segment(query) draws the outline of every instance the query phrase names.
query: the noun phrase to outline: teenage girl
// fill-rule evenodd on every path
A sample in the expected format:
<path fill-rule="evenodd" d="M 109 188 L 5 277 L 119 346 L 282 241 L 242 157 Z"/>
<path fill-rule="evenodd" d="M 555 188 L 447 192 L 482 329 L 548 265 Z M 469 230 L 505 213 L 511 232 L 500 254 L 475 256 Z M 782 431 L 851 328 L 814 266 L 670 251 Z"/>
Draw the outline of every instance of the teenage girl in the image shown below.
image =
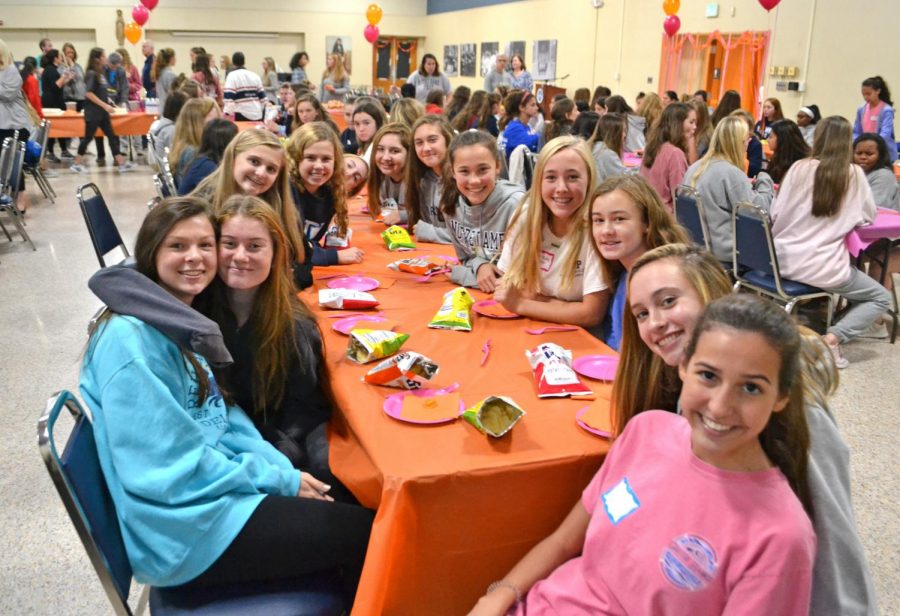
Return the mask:
<path fill-rule="evenodd" d="M 454 119 L 452 125 L 454 130 L 461 132 L 471 129 L 485 130 L 495 137 L 499 136 L 499 129 L 493 106 L 500 101 L 499 94 L 486 92 L 481 89 L 474 93 L 465 107 Z"/>
<path fill-rule="evenodd" d="M 506 96 L 504 101 L 505 115 L 500 125 L 502 132 L 500 142 L 504 150 L 507 161 L 513 151 L 517 146 L 525 144 L 531 152 L 537 152 L 541 134 L 535 132 L 529 125 L 530 121 L 538 115 L 539 109 L 536 101 L 532 93 L 519 90 L 514 90 Z"/>
<path fill-rule="evenodd" d="M 572 128 L 575 120 L 578 116 L 579 112 L 574 102 L 568 98 L 562 98 L 552 104 L 551 111 L 551 122 L 545 126 L 543 136 L 544 144 L 559 136 L 572 134 Z"/>
<path fill-rule="evenodd" d="M 712 118 L 712 122 L 713 128 L 725 117 L 738 110 L 741 109 L 741 98 L 739 93 L 734 90 L 728 90 L 723 95 L 715 109 Z"/>
<path fill-rule="evenodd" d="M 222 159 L 225 149 L 238 133 L 237 126 L 229 120 L 218 118 L 207 123 L 203 130 L 199 149 L 194 157 L 188 165 L 178 186 L 178 194 L 183 196 L 188 194 L 194 190 L 200 182 L 215 171 Z"/>
<path fill-rule="evenodd" d="M 746 165 L 748 178 L 755 178 L 762 169 L 764 158 L 763 147 L 759 139 L 753 131 L 754 125 L 754 120 L 752 115 L 743 109 L 737 109 L 728 115 L 742 118 L 746 123 L 750 132 L 750 136 L 746 146 L 746 155 L 747 161 Z"/>
<path fill-rule="evenodd" d="M 410 129 L 417 119 L 425 115 L 425 110 L 424 105 L 414 98 L 402 98 L 393 103 L 390 110 L 389 118 L 389 122 L 402 124 Z"/>
<path fill-rule="evenodd" d="M 595 334 L 614 350 L 618 350 L 621 341 L 623 316 L 628 272 L 636 260 L 646 251 L 667 243 L 688 241 L 685 232 L 674 220 L 662 203 L 653 187 L 641 175 L 629 174 L 608 179 L 592 192 L 590 213 L 594 243 L 599 253 L 604 282 L 614 291 L 609 311 L 599 329 Z"/>
<path fill-rule="evenodd" d="M 227 587 L 237 584 L 296 578 L 320 571 L 343 569 L 350 597 L 363 562 L 373 514 L 356 506 L 327 501 L 325 484 L 294 468 L 289 459 L 262 438 L 247 415 L 223 396 L 205 359 L 136 316 L 108 313 L 92 329 L 80 376 L 80 391 L 91 410 L 99 461 L 112 497 L 136 580 L 158 586 Z M 138 234 L 135 247 L 136 269 L 168 292 L 173 300 L 185 306 L 163 318 L 172 326 L 214 278 L 217 267 L 215 220 L 204 201 L 189 196 L 166 200 L 149 212 Z"/>
<path fill-rule="evenodd" d="M 405 208 L 408 213 L 408 226 L 413 230 L 418 241 L 447 244 L 451 242 L 450 233 L 440 213 L 440 203 L 445 162 L 449 146 L 453 138 L 453 131 L 443 116 L 427 115 L 416 121 L 412 129 L 413 146 L 416 156 L 411 156 L 407 166 Z"/>
<path fill-rule="evenodd" d="M 626 174 L 628 170 L 622 162 L 622 157 L 627 137 L 628 124 L 624 115 L 616 113 L 605 114 L 599 118 L 595 131 L 587 145 L 591 148 L 596 170 L 596 183 L 601 183 L 609 178 Z"/>
<path fill-rule="evenodd" d="M 809 156 L 810 148 L 797 124 L 789 119 L 777 121 L 768 126 L 769 134 L 767 140 L 767 146 L 773 152 L 767 164 L 766 170 L 776 184 L 780 184 L 793 164 L 797 161 Z"/>
<path fill-rule="evenodd" d="M 614 381 L 612 397 L 617 433 L 621 432 L 632 417 L 646 409 L 676 410 L 681 387 L 678 369 L 698 318 L 708 302 L 731 294 L 731 283 L 721 266 L 708 252 L 682 244 L 669 244 L 645 253 L 635 264 L 631 272 L 618 378 Z M 849 452 L 828 409 L 827 401 L 837 386 L 837 373 L 827 347 L 817 333 L 802 330 L 801 365 L 805 395 L 805 415 L 810 429 L 809 490 L 814 512 L 813 521 L 818 541 L 813 576 L 811 614 L 876 613 L 874 590 L 863 548 L 858 536 L 851 499 L 849 475 Z"/>
<path fill-rule="evenodd" d="M 873 133 L 863 133 L 854 140 L 854 163 L 861 167 L 871 188 L 876 206 L 900 211 L 900 195 L 898 195 L 898 183 L 890 160 L 887 146 L 880 135 Z"/>
<path fill-rule="evenodd" d="M 304 236 L 313 247 L 311 261 L 312 265 L 335 265 L 361 262 L 365 253 L 358 247 L 347 247 L 340 250 L 322 244 L 329 235 L 349 241 L 349 224 L 344 180 L 342 151 L 337 136 L 329 126 L 320 122 L 313 122 L 305 125 L 293 132 L 286 146 L 290 167 L 291 189 L 300 219 Z"/>
<path fill-rule="evenodd" d="M 852 128 L 848 121 L 838 116 L 832 116 L 822 120 L 818 129 L 811 157 L 795 163 L 782 184 L 771 208 L 772 229 L 781 272 L 783 277 L 841 295 L 851 303 L 849 311 L 829 328 L 824 338 L 834 354 L 838 368 L 845 368 L 849 363 L 842 355 L 839 345 L 860 335 L 885 312 L 892 308 L 889 292 L 875 280 L 851 265 L 845 236 L 856 227 L 871 223 L 876 214 L 875 202 L 864 172 L 853 164 Z"/>
<path fill-rule="evenodd" d="M 467 104 L 472 94 L 471 89 L 466 86 L 457 86 L 454 90 L 447 105 L 444 114 L 451 123 Z"/>
<path fill-rule="evenodd" d="M 650 133 L 661 117 L 664 107 L 660 96 L 653 92 L 646 94 L 640 106 L 636 111 L 638 115 L 644 118 L 645 122 L 645 134 L 648 138 Z"/>
<path fill-rule="evenodd" d="M 888 86 L 884 79 L 879 76 L 874 76 L 863 81 L 861 90 L 865 103 L 858 108 L 853 130 L 854 138 L 866 132 L 879 134 L 885 141 L 888 149 L 888 156 L 892 163 L 897 160 L 898 156 L 894 127 L 894 110 Z"/>
<path fill-rule="evenodd" d="M 383 106 L 376 99 L 369 97 L 362 97 L 356 100 L 352 121 L 359 149 L 358 152 L 371 167 L 371 143 L 377 131 L 386 123 L 387 119 Z"/>
<path fill-rule="evenodd" d="M 207 122 L 221 116 L 220 111 L 215 101 L 209 98 L 192 98 L 185 103 L 179 114 L 175 124 L 175 131 L 168 159 L 171 170 L 177 187 L 189 163 L 195 156 L 200 146 L 203 130 Z"/>
<path fill-rule="evenodd" d="M 408 220 L 408 214 L 405 207 L 406 187 L 404 182 L 406 175 L 406 165 L 411 143 L 410 131 L 404 124 L 392 123 L 384 126 L 377 132 L 372 142 L 373 153 L 372 166 L 368 181 L 367 194 L 369 212 L 374 220 L 381 213 L 385 225 L 405 224 Z"/>
<path fill-rule="evenodd" d="M 316 96 L 310 93 L 306 93 L 296 98 L 295 108 L 295 112 L 294 116 L 297 122 L 293 129 L 311 122 L 325 122 L 336 134 L 340 135 L 340 131 L 328 112 L 322 105 Z"/>
<path fill-rule="evenodd" d="M 456 136 L 451 143 L 448 153 L 449 173 L 443 179 L 443 192 L 441 198 L 441 211 L 447 224 L 460 264 L 451 268 L 450 278 L 455 284 L 478 288 L 485 292 L 494 293 L 502 273 L 495 264 L 500 255 L 503 241 L 509 221 L 525 194 L 524 187 L 500 179 L 501 160 L 496 141 L 490 134 L 482 131 L 466 131 Z"/>
<path fill-rule="evenodd" d="M 683 383 L 680 398 L 681 416 L 661 411 L 647 411 L 634 418 L 614 444 L 602 466 L 560 528 L 533 549 L 481 599 L 471 615 L 510 613 L 529 616 L 555 613 L 704 614 L 752 614 L 768 612 L 795 616 L 808 615 L 816 538 L 812 528 L 806 464 L 810 439 L 802 402 L 802 377 L 799 372 L 800 337 L 790 316 L 772 303 L 752 295 L 733 295 L 711 303 L 698 321 L 679 370 Z"/>
<path fill-rule="evenodd" d="M 696 127 L 696 112 L 685 103 L 672 103 L 665 108 L 658 123 L 652 127 L 643 156 L 640 172 L 656 190 L 669 212 L 673 212 L 673 193 L 681 182 L 689 165 L 688 153 L 691 148 L 696 149 L 692 144 Z"/>
<path fill-rule="evenodd" d="M 784 119 L 780 101 L 776 98 L 766 98 L 762 105 L 762 112 L 760 120 L 756 123 L 753 130 L 757 137 L 763 140 L 767 140 L 771 131 L 771 126 L 777 121 Z"/>
<path fill-rule="evenodd" d="M 706 102 L 702 99 L 693 98 L 687 103 L 695 112 L 697 120 L 694 142 L 696 150 L 696 157 L 698 158 L 704 155 L 708 149 L 710 140 L 713 132 L 709 109 Z"/>
<path fill-rule="evenodd" d="M 582 140 L 572 136 L 563 136 L 550 141 L 542 150 L 535 169 L 535 183 L 509 224 L 510 232 L 506 240 L 497 267 L 505 273 L 493 297 L 509 310 L 534 319 L 573 324 L 588 327 L 596 326 L 606 313 L 609 295 L 592 242 L 588 218 L 591 188 L 594 184 L 594 166 L 587 147 Z"/>
<path fill-rule="evenodd" d="M 704 157 L 688 168 L 683 177 L 683 183 L 697 189 L 708 222 L 711 250 L 722 263 L 733 262 L 733 241 L 732 216 L 736 203 L 749 202 L 768 210 L 774 196 L 774 186 L 767 172 L 760 172 L 754 182 L 750 183 L 743 170 L 745 146 L 750 134 L 748 124 L 741 117 L 729 116 L 721 121 L 716 127 L 708 149 Z"/>

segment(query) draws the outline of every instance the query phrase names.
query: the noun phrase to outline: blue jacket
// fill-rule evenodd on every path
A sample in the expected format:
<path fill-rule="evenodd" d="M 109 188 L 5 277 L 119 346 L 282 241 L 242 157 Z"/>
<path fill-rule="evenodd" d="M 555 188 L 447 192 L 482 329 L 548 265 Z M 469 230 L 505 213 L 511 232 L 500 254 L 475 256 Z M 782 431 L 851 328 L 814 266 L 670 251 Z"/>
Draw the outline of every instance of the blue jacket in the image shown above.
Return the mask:
<path fill-rule="evenodd" d="M 142 84 L 146 92 L 146 98 L 155 98 L 156 94 L 155 87 L 155 82 L 151 77 L 153 63 L 155 58 L 155 54 L 151 54 L 146 57 L 144 65 L 142 69 Z M 161 116 L 163 109 L 158 110 Z"/>
<path fill-rule="evenodd" d="M 627 272 L 620 273 L 610 307 L 605 319 L 601 324 L 601 333 L 600 338 L 611 348 L 616 351 L 620 349 L 623 328 L 624 312 L 627 288 Z"/>
<path fill-rule="evenodd" d="M 522 124 L 517 118 L 509 122 L 502 134 L 501 140 L 508 160 L 513 150 L 519 145 L 524 144 L 533 152 L 537 152 L 540 136 L 536 133 L 527 125 Z"/>
<path fill-rule="evenodd" d="M 888 150 L 889 157 L 892 162 L 897 160 L 898 154 L 896 139 L 894 129 L 894 108 L 886 103 L 878 117 L 877 128 L 876 132 L 885 140 Z M 863 133 L 862 126 L 862 117 L 867 105 L 864 104 L 858 108 L 854 125 L 853 135 L 854 139 Z"/>
<path fill-rule="evenodd" d="M 244 412 L 223 400 L 205 360 L 193 355 L 207 373 L 211 388 L 206 400 L 197 404 L 197 378 L 178 346 L 164 334 L 134 317 L 115 315 L 92 337 L 81 372 L 80 392 L 91 411 L 100 463 L 115 504 L 126 549 L 137 581 L 165 587 L 183 584 L 203 573 L 220 557 L 267 494 L 294 496 L 299 490 L 300 474 L 289 461 L 262 437 Z"/>
<path fill-rule="evenodd" d="M 178 185 L 178 195 L 182 196 L 190 194 L 203 180 L 214 172 L 218 166 L 218 164 L 206 156 L 201 155 L 196 158 L 190 163 L 185 172 Z"/>

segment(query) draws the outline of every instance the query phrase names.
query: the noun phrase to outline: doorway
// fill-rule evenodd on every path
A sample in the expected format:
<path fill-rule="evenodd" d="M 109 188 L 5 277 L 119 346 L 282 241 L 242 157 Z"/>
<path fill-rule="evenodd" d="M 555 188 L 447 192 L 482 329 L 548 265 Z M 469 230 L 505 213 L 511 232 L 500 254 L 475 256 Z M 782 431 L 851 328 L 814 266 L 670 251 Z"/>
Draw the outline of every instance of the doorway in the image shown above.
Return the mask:
<path fill-rule="evenodd" d="M 373 87 L 384 92 L 389 92 L 392 86 L 399 86 L 405 83 L 409 75 L 417 70 L 416 39 L 396 37 L 380 37 L 373 46 Z"/>

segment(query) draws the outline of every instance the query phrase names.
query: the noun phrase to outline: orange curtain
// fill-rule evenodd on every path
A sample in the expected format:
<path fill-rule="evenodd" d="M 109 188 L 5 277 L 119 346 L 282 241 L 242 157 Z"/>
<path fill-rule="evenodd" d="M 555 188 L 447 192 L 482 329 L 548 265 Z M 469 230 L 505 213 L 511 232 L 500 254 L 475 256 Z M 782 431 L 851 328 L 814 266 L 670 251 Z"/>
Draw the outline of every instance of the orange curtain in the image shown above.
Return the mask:
<path fill-rule="evenodd" d="M 754 115 L 758 115 L 760 88 L 765 77 L 765 70 L 770 32 L 749 32 L 726 34 L 715 31 L 708 34 L 680 34 L 673 37 L 663 36 L 659 79 L 660 91 L 670 90 L 692 93 L 698 89 L 706 89 L 710 94 L 710 102 L 717 102 L 726 90 L 733 89 L 741 94 L 742 106 Z M 712 79 L 710 67 L 713 62 L 720 67 L 719 79 Z M 713 54 L 722 54 L 723 58 L 716 62 Z"/>

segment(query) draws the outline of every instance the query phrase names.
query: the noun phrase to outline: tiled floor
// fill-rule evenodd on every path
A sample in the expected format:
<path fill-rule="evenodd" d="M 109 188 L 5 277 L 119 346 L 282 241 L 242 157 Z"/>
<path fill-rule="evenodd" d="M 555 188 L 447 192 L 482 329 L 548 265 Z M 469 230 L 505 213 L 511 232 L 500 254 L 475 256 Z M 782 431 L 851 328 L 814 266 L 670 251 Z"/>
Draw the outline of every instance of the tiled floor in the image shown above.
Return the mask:
<path fill-rule="evenodd" d="M 35 253 L 17 238 L 11 244 L 0 234 L 0 340 L 3 350 L 0 405 L 0 495 L 0 614 L 109 614 L 107 602 L 76 535 L 48 477 L 36 447 L 36 421 L 49 394 L 62 388 L 77 389 L 78 364 L 86 341 L 85 324 L 101 303 L 89 292 L 85 282 L 98 265 L 74 196 L 77 185 L 91 180 L 101 188 L 127 245 L 131 246 L 154 188 L 148 168 L 122 176 L 113 169 L 93 167 L 91 176 L 79 176 L 62 169 L 52 183 L 60 196 L 55 206 L 38 199 L 27 215 L 27 228 L 38 248 Z M 841 374 L 843 382 L 832 407 L 853 453 L 852 477 L 860 530 L 874 572 L 884 614 L 900 614 L 900 506 L 900 474 L 897 460 L 900 412 L 900 344 L 892 346 L 883 341 L 861 341 L 846 347 L 851 366 Z M 29 180 L 29 190 L 37 190 Z"/>

